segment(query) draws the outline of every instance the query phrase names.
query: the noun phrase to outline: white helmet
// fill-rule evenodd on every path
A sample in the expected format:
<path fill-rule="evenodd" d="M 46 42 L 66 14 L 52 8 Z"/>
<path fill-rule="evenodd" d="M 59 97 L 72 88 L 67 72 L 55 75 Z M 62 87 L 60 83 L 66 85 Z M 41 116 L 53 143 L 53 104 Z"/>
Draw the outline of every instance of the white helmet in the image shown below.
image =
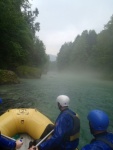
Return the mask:
<path fill-rule="evenodd" d="M 59 95 L 56 100 L 62 107 L 65 106 L 69 106 L 69 102 L 70 100 L 68 96 L 64 95 Z"/>

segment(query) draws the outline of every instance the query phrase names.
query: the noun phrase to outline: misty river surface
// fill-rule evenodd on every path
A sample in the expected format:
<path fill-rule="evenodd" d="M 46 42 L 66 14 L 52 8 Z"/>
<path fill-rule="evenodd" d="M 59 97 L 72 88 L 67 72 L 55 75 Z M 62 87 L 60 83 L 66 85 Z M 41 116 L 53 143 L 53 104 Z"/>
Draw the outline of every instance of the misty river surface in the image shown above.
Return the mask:
<path fill-rule="evenodd" d="M 80 148 L 84 145 L 89 142 L 92 137 L 90 134 L 88 125 L 87 116 L 88 112 L 93 109 L 101 109 L 108 113 L 110 119 L 110 123 L 109 130 L 113 132 L 113 81 L 106 81 L 94 79 L 86 75 L 77 75 L 77 76 L 69 74 L 58 74 L 54 72 L 42 76 L 41 79 L 22 79 L 20 84 L 10 85 L 1 85 L 0 88 L 0 96 L 3 100 L 3 102 L 0 106 L 0 111 L 1 115 L 5 110 L 12 108 L 26 107 L 27 108 L 36 108 L 41 112 L 51 119 L 54 123 L 59 113 L 55 100 L 58 95 L 64 94 L 69 96 L 71 100 L 70 103 L 70 108 L 79 114 L 79 115 L 81 122 L 81 128 L 80 141 L 79 148 Z"/>

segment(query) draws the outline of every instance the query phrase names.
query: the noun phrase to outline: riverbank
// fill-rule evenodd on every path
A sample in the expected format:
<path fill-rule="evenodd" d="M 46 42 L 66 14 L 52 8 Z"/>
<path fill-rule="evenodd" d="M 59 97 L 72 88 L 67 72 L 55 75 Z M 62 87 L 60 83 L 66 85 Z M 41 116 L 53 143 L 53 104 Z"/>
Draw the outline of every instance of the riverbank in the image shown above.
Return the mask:
<path fill-rule="evenodd" d="M 3 84 L 16 84 L 20 83 L 20 78 L 25 78 L 29 79 L 33 78 L 37 79 L 41 78 L 41 74 L 42 74 L 40 69 L 39 68 L 24 66 L 20 66 L 20 68 L 19 66 L 15 72 L 10 70 L 0 70 L 0 85 Z"/>
<path fill-rule="evenodd" d="M 15 74 L 15 72 L 8 70 L 0 70 L 0 84 L 3 84 L 1 85 L 6 84 L 16 84 L 20 83 L 19 77 Z"/>

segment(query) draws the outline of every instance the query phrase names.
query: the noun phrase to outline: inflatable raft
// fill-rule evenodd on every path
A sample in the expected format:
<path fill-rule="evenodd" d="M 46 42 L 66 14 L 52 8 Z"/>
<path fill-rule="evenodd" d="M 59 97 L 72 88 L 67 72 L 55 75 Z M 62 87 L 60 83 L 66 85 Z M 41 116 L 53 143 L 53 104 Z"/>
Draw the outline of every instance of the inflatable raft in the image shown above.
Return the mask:
<path fill-rule="evenodd" d="M 22 138 L 23 136 L 23 141 L 24 143 L 21 149 L 22 150 L 28 149 L 29 141 L 32 139 L 37 139 L 41 138 L 49 125 L 53 125 L 53 124 L 46 116 L 41 113 L 36 109 L 26 108 L 19 108 L 17 109 L 10 109 L 0 116 L 0 128 L 1 134 L 6 135 L 4 136 L 12 137 L 16 135 L 17 134 L 21 134 Z"/>

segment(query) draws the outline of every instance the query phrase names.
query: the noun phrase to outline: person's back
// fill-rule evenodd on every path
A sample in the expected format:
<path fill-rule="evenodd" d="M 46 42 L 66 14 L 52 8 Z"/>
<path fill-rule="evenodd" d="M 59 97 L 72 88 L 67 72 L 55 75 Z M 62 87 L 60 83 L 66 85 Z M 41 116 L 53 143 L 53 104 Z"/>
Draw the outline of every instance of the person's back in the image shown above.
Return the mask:
<path fill-rule="evenodd" d="M 56 133 L 59 129 L 60 131 L 61 136 L 58 136 L 62 138 L 64 138 L 60 140 L 62 141 L 58 148 L 60 150 L 73 150 L 78 146 L 79 142 L 79 138 L 80 126 L 80 122 L 78 118 L 74 112 L 69 109 L 65 109 L 65 110 L 61 112 L 57 119 L 55 125 L 56 123 L 56 129 L 55 127 Z"/>
<path fill-rule="evenodd" d="M 89 121 L 89 125 L 91 134 L 94 136 L 94 139 L 91 140 L 90 144 L 85 145 L 82 149 L 83 150 L 112 150 L 113 148 L 113 133 L 111 133 L 107 132 L 107 129 L 109 125 L 109 120 L 108 115 L 104 112 L 100 110 L 94 110 L 90 111 L 87 117 Z"/>
<path fill-rule="evenodd" d="M 101 134 L 100 134 L 95 137 L 96 138 L 92 140 L 90 144 L 88 144 L 81 149 L 84 150 L 112 150 L 113 148 L 112 149 L 108 143 L 109 141 L 112 145 L 113 143 L 113 133 L 110 133 L 106 132 Z M 104 138 L 104 142 L 103 140 Z"/>

